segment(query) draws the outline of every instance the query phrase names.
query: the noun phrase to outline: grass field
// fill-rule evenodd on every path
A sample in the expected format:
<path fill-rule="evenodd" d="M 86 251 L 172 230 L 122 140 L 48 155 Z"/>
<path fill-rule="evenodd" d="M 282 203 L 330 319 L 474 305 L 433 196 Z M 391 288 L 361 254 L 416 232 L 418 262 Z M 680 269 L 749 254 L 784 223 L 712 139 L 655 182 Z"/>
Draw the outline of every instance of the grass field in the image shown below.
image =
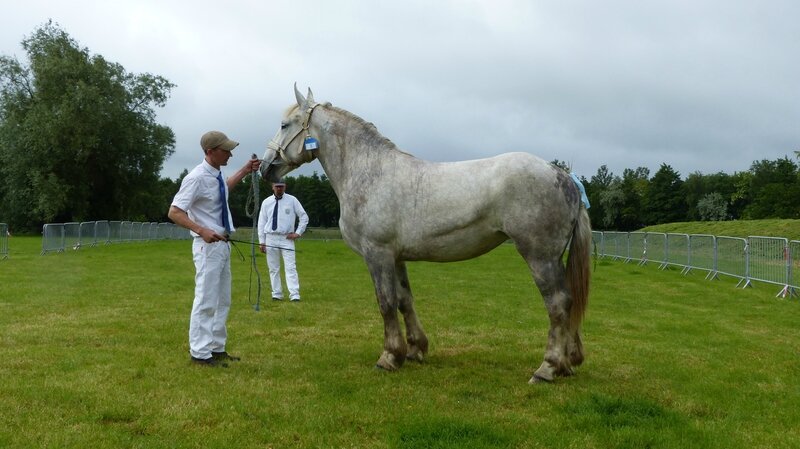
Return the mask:
<path fill-rule="evenodd" d="M 340 241 L 302 241 L 297 244 L 303 303 L 263 301 L 258 313 L 248 301 L 249 261 L 234 260 L 234 302 L 229 321 L 229 351 L 243 358 L 225 370 L 196 367 L 188 361 L 187 332 L 193 285 L 190 241 L 121 244 L 39 256 L 40 238 L 12 237 L 9 260 L 0 261 L 0 447 L 21 448 L 631 448 L 800 448 L 800 302 L 773 298 L 774 288 L 760 284 L 742 291 L 730 280 L 705 281 L 700 273 L 682 277 L 678 272 L 599 260 L 596 265 L 584 332 L 587 360 L 574 377 L 543 385 L 526 383 L 542 358 L 548 325 L 544 308 L 523 261 L 508 244 L 480 258 L 453 264 L 412 263 L 408 268 L 418 310 L 432 344 L 425 364 L 408 364 L 391 374 L 373 369 L 382 347 L 382 324 L 365 264 Z"/>
<path fill-rule="evenodd" d="M 640 231 L 671 233 L 702 234 L 743 238 L 751 236 L 782 237 L 791 240 L 800 240 L 800 220 L 794 219 L 766 219 L 760 220 L 713 221 L 695 222 L 681 222 L 650 226 L 642 229 Z"/>

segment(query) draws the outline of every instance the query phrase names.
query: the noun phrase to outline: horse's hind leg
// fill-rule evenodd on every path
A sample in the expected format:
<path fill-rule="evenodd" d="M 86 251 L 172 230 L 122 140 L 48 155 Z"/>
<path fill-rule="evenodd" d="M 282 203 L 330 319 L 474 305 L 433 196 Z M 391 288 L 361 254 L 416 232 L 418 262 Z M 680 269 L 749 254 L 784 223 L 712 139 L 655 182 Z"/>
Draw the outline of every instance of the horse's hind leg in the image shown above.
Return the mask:
<path fill-rule="evenodd" d="M 365 259 L 374 283 L 379 308 L 384 321 L 384 351 L 375 365 L 380 368 L 392 371 L 400 368 L 405 360 L 407 351 L 407 347 L 403 337 L 397 313 L 398 309 L 397 291 L 398 277 L 394 260 L 389 257 L 382 256 L 375 254 L 369 254 Z"/>
<path fill-rule="evenodd" d="M 531 378 L 530 382 L 545 381 L 551 381 L 557 376 L 569 376 L 573 374 L 573 360 L 579 364 L 582 360 L 582 350 L 580 340 L 575 339 L 577 335 L 570 326 L 570 315 L 571 297 L 566 286 L 564 265 L 558 259 L 547 262 L 539 260 L 528 260 L 535 281 L 542 295 L 550 320 L 550 329 L 548 333 L 548 340 L 543 362 Z"/>
<path fill-rule="evenodd" d="M 406 359 L 419 362 L 424 361 L 424 356 L 428 350 L 428 339 L 415 312 L 413 296 L 410 288 L 410 284 L 408 279 L 406 266 L 404 262 L 398 262 L 396 266 L 397 279 L 398 283 L 396 287 L 399 304 L 399 309 L 404 318 L 406 329 L 406 337 L 408 345 L 408 351 L 406 355 Z"/>

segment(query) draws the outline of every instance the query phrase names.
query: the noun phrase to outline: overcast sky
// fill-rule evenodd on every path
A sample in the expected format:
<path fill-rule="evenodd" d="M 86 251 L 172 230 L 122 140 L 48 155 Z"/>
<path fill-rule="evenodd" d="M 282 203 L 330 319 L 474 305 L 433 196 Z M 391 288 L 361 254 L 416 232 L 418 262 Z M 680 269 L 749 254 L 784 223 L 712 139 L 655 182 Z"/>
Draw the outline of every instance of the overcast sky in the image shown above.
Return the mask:
<path fill-rule="evenodd" d="M 681 174 L 746 171 L 754 160 L 793 157 L 800 143 L 800 1 L 745 0 L 593 1 L 589 0 L 381 1 L 284 1 L 28 0 L 3 2 L 0 18 L 0 53 L 26 60 L 19 42 L 51 18 L 83 47 L 125 67 L 128 72 L 158 74 L 177 84 L 166 107 L 158 110 L 158 121 L 176 132 L 176 151 L 165 163 L 162 176 L 173 178 L 200 162 L 199 136 L 209 129 L 219 129 L 241 143 L 226 171 L 240 167 L 253 151 L 261 157 L 267 142 L 277 130 L 283 110 L 294 102 L 293 82 L 304 92 L 310 86 L 318 102 L 328 101 L 371 122 L 400 148 L 428 161 L 451 161 L 481 158 L 516 150 L 567 162 L 577 174 L 591 178 L 602 164 L 618 176 L 625 168 L 648 167 L 652 176 L 664 162 Z M 293 174 L 323 172 L 318 162 Z"/>

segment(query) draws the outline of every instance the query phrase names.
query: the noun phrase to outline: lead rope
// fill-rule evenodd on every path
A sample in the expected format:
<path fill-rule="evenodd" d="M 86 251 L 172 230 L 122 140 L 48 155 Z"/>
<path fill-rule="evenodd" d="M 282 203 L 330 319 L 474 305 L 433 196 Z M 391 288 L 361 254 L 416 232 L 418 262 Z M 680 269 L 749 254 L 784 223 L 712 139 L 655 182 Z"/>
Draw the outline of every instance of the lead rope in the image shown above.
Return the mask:
<path fill-rule="evenodd" d="M 245 212 L 248 217 L 252 217 L 251 255 L 251 266 L 248 293 L 248 301 L 252 305 L 252 283 L 253 273 L 256 273 L 257 283 L 257 287 L 256 302 L 254 306 L 256 311 L 260 311 L 261 283 L 261 278 L 257 267 L 256 248 L 258 244 L 258 216 L 260 196 L 259 187 L 259 171 L 256 170 L 252 172 L 251 186 L 250 187 L 252 195 L 249 195 L 246 205 Z M 251 159 L 257 159 L 257 155 L 253 154 Z"/>

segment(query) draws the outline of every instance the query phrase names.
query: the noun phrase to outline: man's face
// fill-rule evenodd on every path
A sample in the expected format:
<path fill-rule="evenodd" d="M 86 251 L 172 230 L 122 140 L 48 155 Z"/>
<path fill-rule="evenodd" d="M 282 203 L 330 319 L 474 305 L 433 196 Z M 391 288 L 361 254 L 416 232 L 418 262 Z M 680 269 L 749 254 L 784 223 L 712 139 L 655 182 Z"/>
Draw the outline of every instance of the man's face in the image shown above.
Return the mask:
<path fill-rule="evenodd" d="M 209 159 L 209 163 L 213 166 L 217 167 L 222 166 L 226 166 L 228 161 L 232 155 L 231 151 L 227 151 L 220 148 L 208 150 L 207 154 Z"/>
<path fill-rule="evenodd" d="M 285 185 L 273 185 L 272 189 L 276 197 L 277 198 L 281 198 L 283 195 L 285 191 Z"/>

